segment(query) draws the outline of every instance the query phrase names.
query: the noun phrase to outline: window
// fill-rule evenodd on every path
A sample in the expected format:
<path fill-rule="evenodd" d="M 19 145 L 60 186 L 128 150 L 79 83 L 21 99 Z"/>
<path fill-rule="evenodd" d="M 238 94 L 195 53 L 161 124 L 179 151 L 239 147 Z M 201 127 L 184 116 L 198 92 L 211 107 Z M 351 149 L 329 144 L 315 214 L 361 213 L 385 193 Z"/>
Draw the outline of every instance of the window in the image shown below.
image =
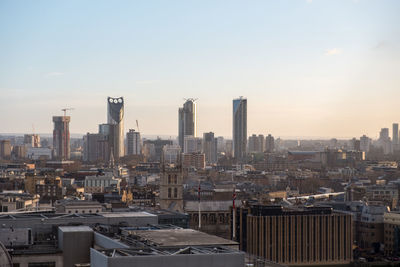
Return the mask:
<path fill-rule="evenodd" d="M 171 198 L 171 188 L 168 188 L 168 198 Z"/>
<path fill-rule="evenodd" d="M 168 184 L 171 184 L 171 175 L 169 173 L 168 178 Z"/>
<path fill-rule="evenodd" d="M 174 198 L 177 198 L 177 188 L 174 188 Z"/>

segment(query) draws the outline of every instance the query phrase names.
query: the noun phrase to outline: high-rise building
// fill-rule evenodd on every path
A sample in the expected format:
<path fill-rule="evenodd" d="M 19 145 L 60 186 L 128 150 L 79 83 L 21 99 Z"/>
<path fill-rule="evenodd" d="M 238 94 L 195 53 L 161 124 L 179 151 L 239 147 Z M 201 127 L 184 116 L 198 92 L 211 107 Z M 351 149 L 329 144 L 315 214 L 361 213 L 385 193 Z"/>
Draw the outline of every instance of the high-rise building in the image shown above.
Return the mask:
<path fill-rule="evenodd" d="M 124 115 L 124 101 L 123 97 L 116 98 L 108 97 L 107 100 L 108 105 L 107 114 L 107 122 L 109 125 L 113 125 L 113 129 L 112 134 L 109 135 L 109 141 L 110 147 L 113 151 L 113 158 L 117 159 L 124 156 L 124 125 L 123 121 Z"/>
<path fill-rule="evenodd" d="M 180 107 L 178 111 L 179 127 L 179 132 L 178 134 L 179 144 L 182 150 L 183 152 L 184 150 L 184 140 L 185 136 L 190 136 L 197 137 L 197 132 L 196 109 L 196 105 L 195 100 L 197 99 L 188 98 L 181 109 Z"/>
<path fill-rule="evenodd" d="M 204 133 L 203 136 L 203 148 L 202 150 L 205 155 L 205 161 L 210 164 L 213 164 L 217 162 L 217 138 L 214 137 L 214 133 L 212 132 L 208 132 L 210 133 Z"/>
<path fill-rule="evenodd" d="M 126 135 L 127 143 L 127 155 L 140 155 L 141 153 L 141 140 L 140 133 L 135 131 L 134 129 L 129 129 L 129 131 Z"/>
<path fill-rule="evenodd" d="M 399 150 L 400 146 L 399 148 L 399 124 L 397 123 L 393 123 L 392 128 L 392 138 L 393 150 L 395 151 Z"/>
<path fill-rule="evenodd" d="M 10 159 L 11 155 L 11 149 L 12 151 L 11 144 L 10 140 L 1 140 L 0 143 L 0 158 L 3 159 Z"/>
<path fill-rule="evenodd" d="M 84 139 L 83 160 L 89 162 L 98 162 L 96 161 L 104 162 L 108 161 L 108 136 L 101 133 L 95 134 L 86 133 L 88 134 L 84 136 Z"/>
<path fill-rule="evenodd" d="M 262 135 L 258 135 L 253 134 L 253 135 L 249 137 L 248 142 L 248 152 L 251 153 L 262 153 L 264 150 L 264 136 Z"/>
<path fill-rule="evenodd" d="M 24 137 L 24 144 L 29 147 L 39 147 L 41 146 L 40 141 L 40 136 L 37 134 L 25 134 Z"/>
<path fill-rule="evenodd" d="M 389 136 L 389 128 L 382 128 L 380 132 L 380 136 L 378 142 L 379 140 L 379 144 L 383 149 L 384 154 L 390 154 L 392 151 L 392 143 Z"/>
<path fill-rule="evenodd" d="M 184 153 L 196 153 L 201 152 L 202 148 L 202 142 L 201 138 L 198 138 L 190 135 L 186 135 L 184 139 Z"/>
<path fill-rule="evenodd" d="M 265 150 L 270 153 L 271 152 L 273 152 L 275 148 L 275 143 L 274 138 L 271 134 L 267 134 L 269 135 L 266 138 L 265 146 Z"/>
<path fill-rule="evenodd" d="M 242 97 L 233 100 L 233 153 L 234 157 L 237 161 L 241 163 L 245 162 L 246 157 L 247 135 L 247 99 Z"/>
<path fill-rule="evenodd" d="M 360 136 L 360 151 L 362 151 L 366 153 L 368 153 L 370 149 L 370 147 L 371 139 L 365 135 L 364 134 L 361 138 Z"/>
<path fill-rule="evenodd" d="M 56 159 L 62 160 L 66 160 L 70 158 L 70 134 L 69 130 L 70 116 L 53 116 L 54 127 L 53 134 L 53 143 L 54 155 Z"/>

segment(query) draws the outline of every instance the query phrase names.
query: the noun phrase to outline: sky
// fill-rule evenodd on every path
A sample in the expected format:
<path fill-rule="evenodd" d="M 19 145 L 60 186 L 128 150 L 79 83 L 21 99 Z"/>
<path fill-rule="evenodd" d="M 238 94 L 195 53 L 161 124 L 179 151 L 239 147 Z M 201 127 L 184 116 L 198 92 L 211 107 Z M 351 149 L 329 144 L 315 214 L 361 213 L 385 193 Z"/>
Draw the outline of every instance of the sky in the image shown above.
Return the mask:
<path fill-rule="evenodd" d="M 125 130 L 136 127 L 137 119 L 143 135 L 178 135 L 178 108 L 183 105 L 185 98 L 197 98 L 198 135 L 212 130 L 217 136 L 232 136 L 232 100 L 240 96 L 246 97 L 248 102 L 248 134 L 271 134 L 276 137 L 360 137 L 363 133 L 375 139 L 382 127 L 391 128 L 392 122 L 400 122 L 400 0 L 282 0 L 238 1 L 232 0 L 172 1 L 103 1 L 99 0 L 75 1 L 28 1 L 0 0 L 0 133 L 52 133 L 52 115 L 62 115 L 61 109 L 66 107 L 75 108 L 68 113 L 71 117 L 70 129 L 71 133 L 97 132 L 98 124 L 106 122 L 107 96 L 125 97 Z"/>

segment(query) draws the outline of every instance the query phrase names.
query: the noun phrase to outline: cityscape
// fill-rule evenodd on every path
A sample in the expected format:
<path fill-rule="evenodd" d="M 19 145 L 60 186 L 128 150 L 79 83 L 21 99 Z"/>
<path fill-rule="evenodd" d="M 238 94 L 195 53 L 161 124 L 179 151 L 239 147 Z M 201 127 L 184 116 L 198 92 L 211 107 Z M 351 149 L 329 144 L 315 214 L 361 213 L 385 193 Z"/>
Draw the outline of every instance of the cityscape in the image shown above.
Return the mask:
<path fill-rule="evenodd" d="M 395 1 L 343 0 L 337 1 L 307 0 L 216 3 L 152 2 L 124 1 L 18 2 L 4 0 L 0 5 L 0 29 L 5 41 L 0 44 L 0 221 L 0 267 L 90 267 L 166 266 L 223 267 L 338 266 L 400 266 L 400 117 L 398 113 L 400 46 L 400 4 Z M 335 40 L 337 45 L 325 45 Z"/>

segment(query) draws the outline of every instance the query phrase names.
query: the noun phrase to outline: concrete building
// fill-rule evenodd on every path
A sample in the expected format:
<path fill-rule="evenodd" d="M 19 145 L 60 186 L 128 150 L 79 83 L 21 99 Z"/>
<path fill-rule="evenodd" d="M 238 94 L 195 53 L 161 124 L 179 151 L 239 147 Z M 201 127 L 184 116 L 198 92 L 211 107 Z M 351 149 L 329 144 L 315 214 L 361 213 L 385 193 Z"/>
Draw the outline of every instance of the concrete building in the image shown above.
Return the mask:
<path fill-rule="evenodd" d="M 87 214 L 103 212 L 102 211 L 103 207 L 102 206 L 99 202 L 95 201 L 79 200 L 72 200 L 64 199 L 62 200 L 58 200 L 54 205 L 56 213 L 71 214 L 71 213 L 76 214 L 82 214 L 89 213 Z"/>
<path fill-rule="evenodd" d="M 395 212 L 391 211 L 393 212 L 386 212 L 383 217 L 384 229 L 383 234 L 384 232 L 384 252 L 386 256 L 399 256 L 400 254 L 400 214 L 399 212 Z"/>
<path fill-rule="evenodd" d="M 124 101 L 123 97 L 116 98 L 108 97 L 107 100 L 107 124 L 112 125 L 112 128 L 110 125 L 109 138 L 109 144 L 110 148 L 113 152 L 113 156 L 116 160 L 124 156 L 125 153 L 124 144 Z"/>
<path fill-rule="evenodd" d="M 40 136 L 37 134 L 25 134 L 24 137 L 24 145 L 28 147 L 40 147 L 41 145 L 40 140 Z"/>
<path fill-rule="evenodd" d="M 366 153 L 368 153 L 370 149 L 371 139 L 365 135 L 364 134 L 361 138 L 360 136 L 360 150 Z"/>
<path fill-rule="evenodd" d="M 94 134 L 87 133 L 84 137 L 84 139 L 83 160 L 86 162 L 90 162 L 94 163 L 97 162 L 107 162 L 109 158 L 108 157 L 109 152 L 108 149 L 108 136 L 104 134 L 100 133 Z"/>
<path fill-rule="evenodd" d="M 210 133 L 204 133 L 203 136 L 203 144 L 202 153 L 206 154 L 205 155 L 205 161 L 209 164 L 213 164 L 217 163 L 217 138 L 214 137 L 214 133 L 212 132 L 208 132 Z"/>
<path fill-rule="evenodd" d="M 258 135 L 253 134 L 253 135 L 249 137 L 248 144 L 248 152 L 251 153 L 260 153 L 264 152 L 264 136 L 262 135 Z"/>
<path fill-rule="evenodd" d="M 18 191 L 3 191 L 0 195 L 0 212 L 8 212 L 23 211 L 34 210 L 38 207 L 39 201 L 39 195 L 20 192 Z"/>
<path fill-rule="evenodd" d="M 380 132 L 378 143 L 381 148 L 382 146 L 383 151 L 385 155 L 392 153 L 392 143 L 389 136 L 389 128 L 382 128 Z"/>
<path fill-rule="evenodd" d="M 11 141 L 9 140 L 0 140 L 0 159 L 10 159 L 11 157 L 11 150 L 12 152 Z"/>
<path fill-rule="evenodd" d="M 400 146 L 399 148 L 399 124 L 397 123 L 393 123 L 392 128 L 392 138 L 393 150 L 395 151 L 399 150 Z"/>
<path fill-rule="evenodd" d="M 184 153 L 182 154 L 183 160 L 183 168 L 187 169 L 188 168 L 194 168 L 200 170 L 200 169 L 204 169 L 206 165 L 205 162 L 205 154 L 201 153 Z"/>
<path fill-rule="evenodd" d="M 70 134 L 69 130 L 70 116 L 53 116 L 54 127 L 53 134 L 53 142 L 54 156 L 56 159 L 63 160 L 68 160 L 70 157 Z"/>
<path fill-rule="evenodd" d="M 178 162 L 179 156 L 181 153 L 181 149 L 179 145 L 165 145 L 163 148 L 163 152 L 165 163 L 170 164 L 177 164 Z"/>
<path fill-rule="evenodd" d="M 301 207 L 285 208 L 278 206 L 270 206 L 254 205 L 248 208 L 241 208 L 236 211 L 237 218 L 235 227 L 236 237 L 240 243 L 241 249 L 249 253 L 271 261 L 290 266 L 301 265 L 314 265 L 318 266 L 323 265 L 348 264 L 352 261 L 352 247 L 353 243 L 352 224 L 352 219 L 351 215 L 342 213 L 334 213 L 331 208 L 325 207 Z"/>
<path fill-rule="evenodd" d="M 196 102 L 195 104 L 196 99 L 188 98 L 190 99 L 187 99 L 182 108 L 179 108 L 178 113 L 178 122 L 179 126 L 178 133 L 178 140 L 182 151 L 185 151 L 185 145 L 184 140 L 185 136 L 190 136 L 197 137 L 197 123 L 196 106 Z"/>
<path fill-rule="evenodd" d="M 44 147 L 37 147 L 39 148 L 32 147 L 28 147 L 26 153 L 26 157 L 33 160 L 39 160 L 43 159 L 44 160 L 48 160 L 52 159 L 52 151 L 50 148 Z"/>
<path fill-rule="evenodd" d="M 233 155 L 237 162 L 241 163 L 245 163 L 246 158 L 247 144 L 247 99 L 242 97 L 233 100 L 233 128 L 232 126 L 233 132 Z"/>
<path fill-rule="evenodd" d="M 114 176 L 113 173 L 108 172 L 103 175 L 86 176 L 85 179 L 84 183 L 84 187 L 85 193 L 101 193 L 110 192 L 115 190 L 119 192 L 121 179 Z"/>
<path fill-rule="evenodd" d="M 266 136 L 265 147 L 265 151 L 269 153 L 273 152 L 275 149 L 275 144 L 274 137 L 270 134 L 268 134 L 267 138 Z"/>
<path fill-rule="evenodd" d="M 129 129 L 129 131 L 126 135 L 127 145 L 127 155 L 141 155 L 141 140 L 140 133 L 135 131 L 134 129 Z"/>
<path fill-rule="evenodd" d="M 202 142 L 201 138 L 196 137 L 187 135 L 187 136 L 184 137 L 184 147 L 183 152 L 186 153 L 198 153 L 202 151 Z"/>

